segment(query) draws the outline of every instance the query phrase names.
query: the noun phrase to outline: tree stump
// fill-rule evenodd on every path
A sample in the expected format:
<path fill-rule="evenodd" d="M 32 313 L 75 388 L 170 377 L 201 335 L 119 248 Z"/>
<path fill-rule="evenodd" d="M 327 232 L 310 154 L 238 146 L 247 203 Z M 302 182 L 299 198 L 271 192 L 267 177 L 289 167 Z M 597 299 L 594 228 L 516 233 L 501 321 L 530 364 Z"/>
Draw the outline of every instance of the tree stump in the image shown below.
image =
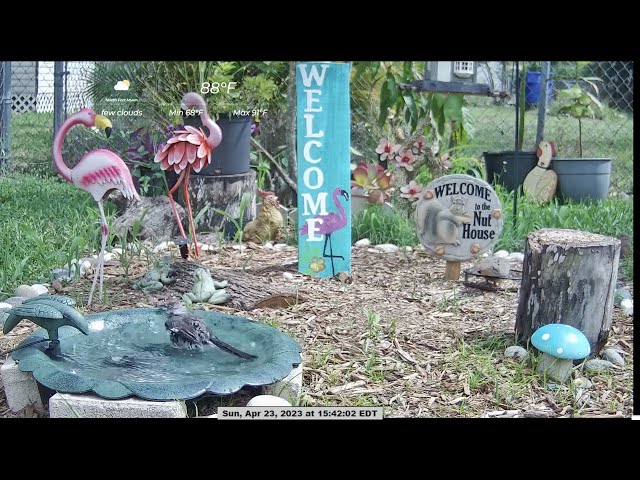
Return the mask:
<path fill-rule="evenodd" d="M 240 203 L 243 193 L 248 192 L 253 198 L 248 204 L 244 213 L 244 224 L 256 217 L 256 199 L 257 187 L 255 171 L 251 169 L 247 173 L 235 175 L 226 175 L 212 176 L 191 174 L 189 186 L 189 196 L 193 213 L 194 219 L 203 208 L 207 205 L 225 212 L 234 219 L 240 219 Z M 222 215 L 209 208 L 198 223 L 197 230 L 202 231 L 215 232 L 226 226 L 229 220 Z M 180 204 L 184 204 L 180 194 Z"/>
<path fill-rule="evenodd" d="M 589 341 L 592 354 L 597 354 L 606 343 L 611 327 L 620 251 L 620 240 L 592 233 L 565 229 L 543 229 L 529 234 L 526 245 L 519 302 L 516 318 L 515 332 L 520 341 L 527 342 L 538 328 L 548 323 L 560 323 L 570 325 L 582 331 Z"/>

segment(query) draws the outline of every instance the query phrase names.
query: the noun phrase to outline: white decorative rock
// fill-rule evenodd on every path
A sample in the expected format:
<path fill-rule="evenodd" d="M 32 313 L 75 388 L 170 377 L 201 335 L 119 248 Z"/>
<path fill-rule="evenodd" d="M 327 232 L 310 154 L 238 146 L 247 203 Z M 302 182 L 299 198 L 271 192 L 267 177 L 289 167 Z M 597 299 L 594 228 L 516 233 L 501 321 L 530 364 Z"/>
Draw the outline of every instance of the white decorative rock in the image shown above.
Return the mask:
<path fill-rule="evenodd" d="M 107 262 L 113 260 L 115 256 L 114 254 L 110 252 L 106 252 L 104 255 L 104 261 Z"/>
<path fill-rule="evenodd" d="M 122 248 L 118 247 L 113 247 L 111 251 L 112 253 L 119 256 L 122 255 L 123 251 Z"/>
<path fill-rule="evenodd" d="M 51 273 L 52 273 L 53 279 L 71 279 L 70 273 L 68 269 L 60 268 L 55 268 L 57 269 L 53 269 Z"/>
<path fill-rule="evenodd" d="M 364 238 L 355 242 L 354 246 L 359 247 L 361 247 L 370 246 L 371 244 L 370 240 L 366 238 Z"/>
<path fill-rule="evenodd" d="M 39 295 L 38 291 L 32 287 L 28 285 L 21 285 L 16 289 L 15 294 L 15 296 L 19 297 L 30 298 L 35 297 Z"/>
<path fill-rule="evenodd" d="M 7 310 L 13 308 L 13 306 L 11 304 L 3 302 L 0 302 L 0 310 Z"/>
<path fill-rule="evenodd" d="M 263 246 L 264 249 L 273 249 L 274 247 L 272 243 L 273 242 L 266 242 Z"/>
<path fill-rule="evenodd" d="M 367 252 L 372 253 L 379 254 L 384 253 L 380 250 L 378 250 L 374 248 L 369 248 L 368 247 Z"/>
<path fill-rule="evenodd" d="M 584 367 L 588 372 L 595 373 L 599 373 L 607 371 L 615 365 L 611 362 L 606 360 L 596 359 L 591 359 L 585 363 Z"/>
<path fill-rule="evenodd" d="M 605 360 L 609 361 L 615 365 L 622 367 L 626 366 L 625 365 L 625 360 L 619 352 L 612 348 L 606 348 L 603 352 L 603 356 Z"/>
<path fill-rule="evenodd" d="M 84 260 L 80 265 L 80 276 L 83 277 L 93 272 L 93 266 L 91 262 L 87 260 Z"/>
<path fill-rule="evenodd" d="M 276 396 L 270 395 L 260 395 L 253 398 L 247 403 L 247 407 L 262 407 L 291 406 L 291 403 L 284 399 Z"/>
<path fill-rule="evenodd" d="M 411 253 L 413 250 L 414 249 L 410 246 L 402 246 L 404 247 L 399 247 L 399 250 L 402 252 L 407 253 Z"/>
<path fill-rule="evenodd" d="M 511 346 L 506 348 L 504 355 L 507 358 L 509 358 L 519 362 L 523 361 L 528 357 L 529 353 L 526 349 L 520 346 Z"/>
<path fill-rule="evenodd" d="M 199 245 L 199 249 L 202 251 L 215 251 L 216 249 L 216 247 L 214 245 L 206 244 Z"/>
<path fill-rule="evenodd" d="M 233 245 L 232 248 L 236 250 L 242 251 L 246 250 L 247 247 L 244 245 Z"/>
<path fill-rule="evenodd" d="M 496 257 L 505 257 L 505 258 L 509 256 L 509 252 L 505 250 L 500 250 L 494 253 L 495 258 Z"/>
<path fill-rule="evenodd" d="M 399 247 L 397 245 L 391 244 L 380 244 L 373 247 L 377 250 L 383 253 L 396 253 L 399 251 Z"/>
<path fill-rule="evenodd" d="M 294 279 L 294 275 L 292 273 L 288 272 L 283 272 L 283 277 L 288 280 L 292 280 Z"/>
<path fill-rule="evenodd" d="M 516 261 L 522 263 L 524 260 L 524 254 L 520 252 L 511 252 L 506 258 L 512 261 Z"/>
<path fill-rule="evenodd" d="M 633 301 L 629 299 L 625 299 L 621 301 L 621 307 L 626 316 L 633 316 Z"/>
<path fill-rule="evenodd" d="M 580 378 L 574 378 L 573 383 L 576 388 L 587 389 L 592 387 L 592 383 L 589 379 L 582 377 L 578 377 Z"/>
<path fill-rule="evenodd" d="M 153 249 L 153 253 L 157 253 L 168 250 L 168 249 L 177 247 L 173 241 L 169 241 L 169 242 L 164 241 L 154 247 Z"/>
<path fill-rule="evenodd" d="M 48 294 L 48 289 L 46 285 L 40 284 L 34 284 L 30 286 L 37 292 L 38 292 L 38 296 Z"/>
<path fill-rule="evenodd" d="M 282 243 L 278 243 L 273 246 L 274 250 L 279 250 L 283 249 L 287 247 L 287 244 Z"/>

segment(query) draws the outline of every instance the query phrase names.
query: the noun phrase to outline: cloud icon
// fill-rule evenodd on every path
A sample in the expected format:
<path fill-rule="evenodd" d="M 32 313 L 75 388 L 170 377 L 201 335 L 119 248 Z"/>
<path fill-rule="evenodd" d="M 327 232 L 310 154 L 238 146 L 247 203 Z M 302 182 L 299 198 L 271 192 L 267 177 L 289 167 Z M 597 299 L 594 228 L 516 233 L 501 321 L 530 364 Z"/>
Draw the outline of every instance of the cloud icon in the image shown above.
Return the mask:
<path fill-rule="evenodd" d="M 129 89 L 130 84 L 129 80 L 121 80 L 123 81 L 118 81 L 116 85 L 114 86 L 114 90 L 124 91 Z"/>

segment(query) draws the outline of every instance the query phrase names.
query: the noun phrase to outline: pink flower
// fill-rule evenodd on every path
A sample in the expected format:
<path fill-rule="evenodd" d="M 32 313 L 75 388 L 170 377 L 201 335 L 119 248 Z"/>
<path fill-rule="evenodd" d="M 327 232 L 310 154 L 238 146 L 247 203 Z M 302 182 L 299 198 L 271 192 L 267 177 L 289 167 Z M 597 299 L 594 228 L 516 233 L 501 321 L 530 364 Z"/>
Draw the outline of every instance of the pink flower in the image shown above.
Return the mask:
<path fill-rule="evenodd" d="M 389 159 L 393 159 L 400 148 L 400 145 L 395 145 L 385 139 L 381 139 L 379 144 L 375 151 L 377 153 L 380 155 L 380 160 L 383 161 Z"/>
<path fill-rule="evenodd" d="M 409 199 L 413 201 L 419 198 L 423 190 L 423 186 L 417 183 L 413 180 L 411 180 L 408 185 L 404 186 L 400 188 L 401 193 L 400 197 Z"/>
<path fill-rule="evenodd" d="M 412 163 L 414 162 L 414 156 L 411 150 L 403 150 L 396 155 L 395 161 L 399 167 L 404 167 L 408 171 L 413 171 L 413 167 Z"/>
<path fill-rule="evenodd" d="M 426 140 L 424 136 L 419 136 L 416 140 L 413 145 L 413 146 L 412 150 L 414 154 L 419 154 L 423 153 L 425 146 Z"/>

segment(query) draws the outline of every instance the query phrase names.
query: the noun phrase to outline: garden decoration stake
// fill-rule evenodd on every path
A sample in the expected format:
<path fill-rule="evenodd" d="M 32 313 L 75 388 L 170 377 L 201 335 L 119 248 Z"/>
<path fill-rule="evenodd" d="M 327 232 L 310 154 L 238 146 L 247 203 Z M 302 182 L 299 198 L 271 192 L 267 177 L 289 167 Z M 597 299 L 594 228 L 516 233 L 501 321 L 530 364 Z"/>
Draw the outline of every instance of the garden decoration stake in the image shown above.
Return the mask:
<path fill-rule="evenodd" d="M 113 152 L 105 149 L 96 149 L 84 155 L 77 165 L 72 170 L 65 164 L 62 155 L 62 145 L 66 135 L 73 126 L 81 124 L 87 127 L 97 127 L 104 130 L 108 138 L 111 134 L 112 124 L 106 117 L 97 114 L 89 108 L 83 108 L 65 121 L 55 135 L 53 149 L 53 159 L 54 165 L 63 178 L 77 187 L 89 192 L 97 203 L 100 212 L 102 236 L 98 267 L 97 266 L 87 304 L 90 307 L 98 276 L 100 278 L 99 287 L 99 299 L 102 300 L 104 259 L 108 228 L 103 206 L 103 201 L 113 189 L 120 191 L 126 199 L 132 199 L 141 200 L 135 189 L 130 171 L 124 161 Z"/>
<path fill-rule="evenodd" d="M 428 252 L 447 261 L 445 275 L 447 280 L 459 280 L 460 272 L 460 262 L 468 260 L 489 250 L 498 240 L 502 227 L 502 209 L 500 201 L 495 192 L 487 182 L 467 175 L 450 175 L 437 178 L 426 186 L 422 197 L 417 203 L 414 218 L 416 222 L 418 237 Z"/>
<path fill-rule="evenodd" d="M 191 169 L 198 173 L 201 169 L 210 164 L 213 150 L 219 146 L 222 138 L 222 133 L 220 128 L 214 120 L 209 117 L 204 99 L 196 93 L 192 92 L 184 95 L 180 107 L 188 113 L 194 110 L 198 112 L 203 126 L 207 128 L 209 132 L 207 137 L 202 128 L 198 129 L 191 126 L 185 126 L 184 130 L 175 131 L 173 136 L 159 149 L 153 161 L 160 164 L 163 171 L 173 169 L 179 177 L 176 183 L 169 192 L 169 200 L 181 234 L 183 238 L 187 238 L 174 203 L 173 194 L 183 183 L 183 194 L 189 218 L 190 228 L 194 245 L 195 256 L 199 257 L 199 252 L 191 206 L 188 193 L 189 179 Z"/>
<path fill-rule="evenodd" d="M 300 273 L 320 277 L 335 277 L 339 273 L 351 274 L 351 206 L 349 193 L 351 181 L 350 154 L 350 120 L 349 93 L 350 63 L 304 62 L 296 65 L 297 114 L 298 202 L 298 266 Z M 330 258 L 331 268 L 327 268 L 329 263 L 324 260 Z M 332 198 L 333 205 L 327 205 Z"/>
<path fill-rule="evenodd" d="M 539 160 L 537 164 L 529 173 L 526 177 L 523 184 L 523 190 L 525 194 L 535 202 L 543 204 L 549 202 L 555 194 L 558 182 L 557 175 L 554 171 L 549 169 L 552 159 L 555 154 L 555 145 L 553 142 L 541 141 L 538 148 L 537 153 Z"/>

